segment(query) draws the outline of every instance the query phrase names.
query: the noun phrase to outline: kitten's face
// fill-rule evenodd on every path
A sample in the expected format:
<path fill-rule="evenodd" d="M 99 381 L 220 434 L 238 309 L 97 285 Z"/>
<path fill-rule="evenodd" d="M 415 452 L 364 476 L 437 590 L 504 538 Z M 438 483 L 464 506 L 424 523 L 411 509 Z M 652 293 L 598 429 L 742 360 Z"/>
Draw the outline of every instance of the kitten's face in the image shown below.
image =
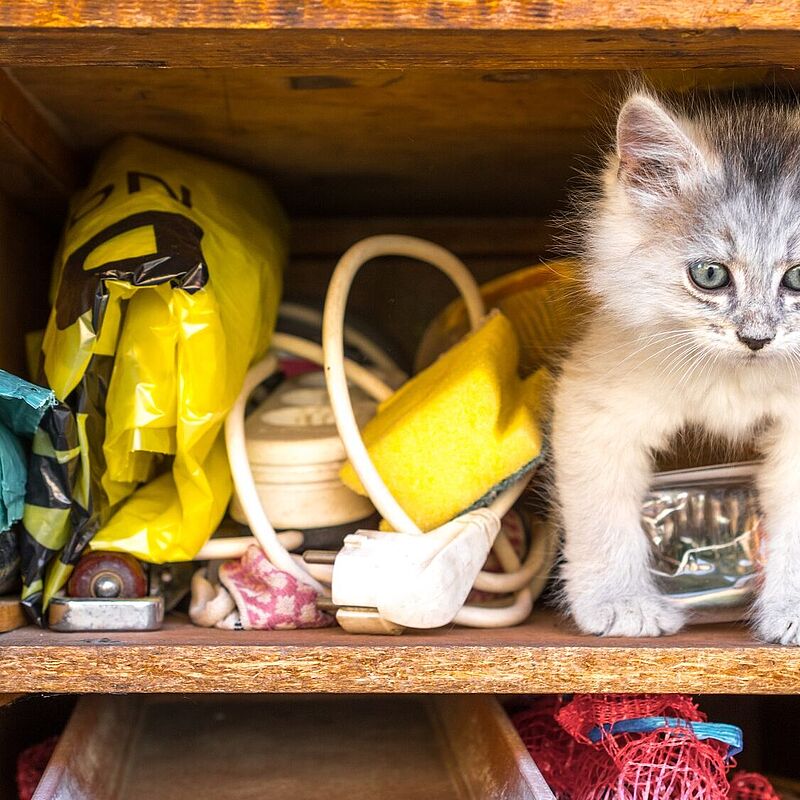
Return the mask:
<path fill-rule="evenodd" d="M 663 330 L 665 344 L 673 345 L 676 356 L 690 351 L 721 363 L 729 361 L 753 367 L 795 359 L 800 367 L 800 118 L 791 112 L 770 110 L 738 110 L 692 122 L 674 117 L 649 97 L 636 95 L 624 105 L 618 124 L 617 157 L 611 160 L 605 179 L 604 197 L 589 235 L 589 285 L 605 308 L 643 337 Z"/>

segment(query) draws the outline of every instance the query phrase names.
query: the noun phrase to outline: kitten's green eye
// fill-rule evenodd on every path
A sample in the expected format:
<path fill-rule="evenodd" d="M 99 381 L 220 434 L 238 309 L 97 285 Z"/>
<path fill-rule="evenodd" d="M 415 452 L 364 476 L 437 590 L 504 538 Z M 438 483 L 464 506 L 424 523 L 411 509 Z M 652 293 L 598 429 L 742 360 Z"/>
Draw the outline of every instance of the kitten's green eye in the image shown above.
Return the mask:
<path fill-rule="evenodd" d="M 796 265 L 788 270 L 784 275 L 782 280 L 782 284 L 784 287 L 793 291 L 800 291 L 800 265 Z"/>
<path fill-rule="evenodd" d="M 692 264 L 689 268 L 689 274 L 692 281 L 700 288 L 706 290 L 713 290 L 720 289 L 726 286 L 730 283 L 730 274 L 728 270 L 724 265 L 714 262 L 699 262 Z"/>

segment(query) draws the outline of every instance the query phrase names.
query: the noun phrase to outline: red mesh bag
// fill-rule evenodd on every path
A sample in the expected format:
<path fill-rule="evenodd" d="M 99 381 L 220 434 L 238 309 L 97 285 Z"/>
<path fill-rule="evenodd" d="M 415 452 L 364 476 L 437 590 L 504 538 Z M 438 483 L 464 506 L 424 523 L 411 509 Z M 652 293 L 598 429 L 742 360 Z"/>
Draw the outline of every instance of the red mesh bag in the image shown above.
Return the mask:
<path fill-rule="evenodd" d="M 557 720 L 566 731 L 577 740 L 589 744 L 590 740 L 588 734 L 594 728 L 613 724 L 622 720 L 635 719 L 647 717 L 672 717 L 690 721 L 706 721 L 706 716 L 698 708 L 691 698 L 685 695 L 675 694 L 658 695 L 654 694 L 627 695 L 622 694 L 577 694 L 557 712 Z"/>
<path fill-rule="evenodd" d="M 537 698 L 529 708 L 514 715 L 513 719 L 523 741 L 559 800 L 779 800 L 779 796 L 764 777 L 753 773 L 737 773 L 729 784 L 727 773 L 736 763 L 727 758 L 729 745 L 714 739 L 699 739 L 689 726 L 662 727 L 650 732 L 606 733 L 595 743 L 588 736 L 593 729 L 612 726 L 624 720 L 664 717 L 691 722 L 705 722 L 706 718 L 689 696 L 682 695 L 576 695 L 567 701 L 555 696 Z"/>
<path fill-rule="evenodd" d="M 512 720 L 523 742 L 539 768 L 548 784 L 559 798 L 568 798 L 573 776 L 577 769 L 576 758 L 578 749 L 585 749 L 557 723 L 555 716 L 562 704 L 560 696 L 553 695 L 536 698 L 530 707 L 513 715 Z"/>
<path fill-rule="evenodd" d="M 780 797 L 765 776 L 756 773 L 738 772 L 731 778 L 729 800 L 780 800 Z"/>
<path fill-rule="evenodd" d="M 49 762 L 58 740 L 58 736 L 53 736 L 43 741 L 30 747 L 21 752 L 17 760 L 16 778 L 19 800 L 31 800 Z"/>
<path fill-rule="evenodd" d="M 619 773 L 618 767 L 610 755 L 604 750 L 578 743 L 578 748 L 572 773 L 566 782 L 569 788 L 566 793 L 555 792 L 559 799 L 569 798 L 571 800 L 616 800 L 617 794 L 617 781 Z"/>
<path fill-rule="evenodd" d="M 522 740 L 530 752 L 542 753 L 548 750 L 560 750 L 559 745 L 568 745 L 574 740 L 556 723 L 555 716 L 561 705 L 560 697 L 556 695 L 535 698 L 529 707 L 514 714 L 512 720 Z"/>
<path fill-rule="evenodd" d="M 688 728 L 669 728 L 643 735 L 628 743 L 618 752 L 617 763 L 619 770 L 616 798 L 624 800 L 727 800 L 730 786 L 726 776 L 725 750 L 715 743 L 698 739 Z"/>

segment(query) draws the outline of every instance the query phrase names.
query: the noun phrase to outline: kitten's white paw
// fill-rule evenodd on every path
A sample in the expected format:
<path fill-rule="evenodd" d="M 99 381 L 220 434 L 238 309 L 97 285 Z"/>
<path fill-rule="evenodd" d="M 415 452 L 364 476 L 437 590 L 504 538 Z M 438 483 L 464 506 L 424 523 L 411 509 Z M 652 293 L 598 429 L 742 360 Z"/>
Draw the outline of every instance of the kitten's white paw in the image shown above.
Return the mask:
<path fill-rule="evenodd" d="M 648 593 L 640 595 L 624 596 L 598 601 L 596 599 L 586 598 L 577 603 L 572 603 L 572 613 L 577 624 L 583 632 L 607 637 L 652 637 L 674 634 L 683 626 L 685 619 L 684 612 L 666 598 L 656 593 Z"/>
<path fill-rule="evenodd" d="M 767 642 L 778 643 L 785 645 L 800 645 L 800 604 L 778 603 L 771 605 L 762 605 L 757 610 L 755 629 L 758 636 Z"/>

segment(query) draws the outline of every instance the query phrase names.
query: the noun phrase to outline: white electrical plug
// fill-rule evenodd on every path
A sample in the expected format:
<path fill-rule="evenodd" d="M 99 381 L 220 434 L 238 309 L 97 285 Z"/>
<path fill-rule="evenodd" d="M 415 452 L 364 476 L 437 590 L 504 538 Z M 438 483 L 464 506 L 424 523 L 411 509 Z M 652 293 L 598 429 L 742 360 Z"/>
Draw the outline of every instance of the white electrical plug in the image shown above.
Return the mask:
<path fill-rule="evenodd" d="M 336 557 L 333 568 L 332 601 L 337 607 L 355 609 L 375 609 L 380 618 L 394 624 L 415 628 L 434 628 L 451 623 L 462 607 L 489 553 L 501 526 L 500 517 L 490 509 L 479 509 L 465 514 L 429 533 L 382 532 L 362 530 L 345 538 L 343 548 Z"/>

